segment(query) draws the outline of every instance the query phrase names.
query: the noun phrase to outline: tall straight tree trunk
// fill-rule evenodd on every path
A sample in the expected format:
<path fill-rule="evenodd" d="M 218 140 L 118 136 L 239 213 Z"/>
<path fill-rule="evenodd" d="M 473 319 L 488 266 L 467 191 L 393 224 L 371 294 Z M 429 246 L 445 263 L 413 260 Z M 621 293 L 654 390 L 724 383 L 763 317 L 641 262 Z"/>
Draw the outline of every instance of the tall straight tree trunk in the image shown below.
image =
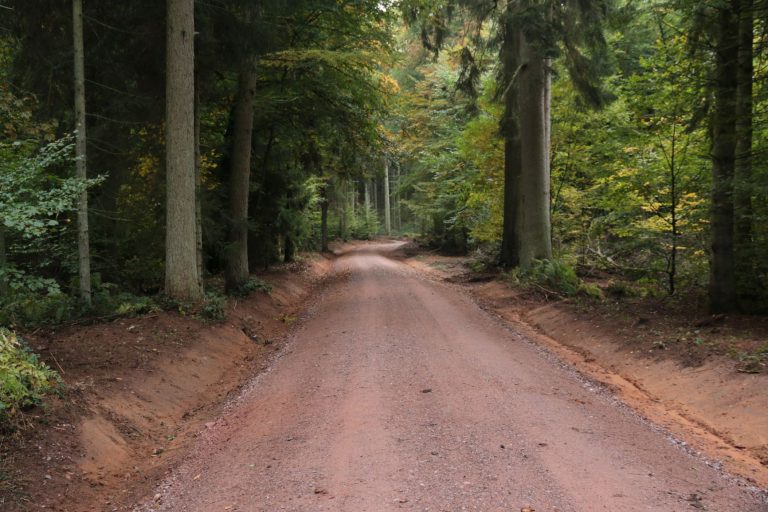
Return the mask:
<path fill-rule="evenodd" d="M 77 178 L 83 180 L 87 179 L 87 168 L 85 90 L 84 53 L 83 26 L 83 7 L 82 0 L 73 0 L 73 21 L 75 89 L 76 149 L 76 172 Z M 89 236 L 88 209 L 88 191 L 84 189 L 79 195 L 77 208 L 78 232 L 79 291 L 82 299 L 85 303 L 90 304 L 92 299 Z"/>
<path fill-rule="evenodd" d="M 230 218 L 229 241 L 225 271 L 225 284 L 227 290 L 232 290 L 240 286 L 249 279 L 248 251 L 248 202 L 250 186 L 250 176 L 255 92 L 257 79 L 255 62 L 250 61 L 240 73 L 238 94 L 234 114 L 234 129 L 229 188 L 229 214 Z"/>
<path fill-rule="evenodd" d="M 712 151 L 711 259 L 709 293 L 710 307 L 714 313 L 734 310 L 736 303 L 734 245 L 734 207 L 733 186 L 735 167 L 736 139 L 736 119 L 738 59 L 738 21 L 736 12 L 726 6 L 720 8 L 718 24 L 718 39 L 716 49 L 715 90 L 715 106 L 711 121 Z"/>
<path fill-rule="evenodd" d="M 326 252 L 329 250 L 328 245 L 328 195 L 327 190 L 328 184 L 325 184 L 321 190 L 321 199 L 320 203 L 321 209 L 321 251 Z"/>
<path fill-rule="evenodd" d="M 166 186 L 167 192 L 166 215 L 166 261 L 165 292 L 171 297 L 178 300 L 196 301 L 202 298 L 203 292 L 198 274 L 196 233 L 194 99 L 194 0 L 167 0 L 166 111 Z"/>
<path fill-rule="evenodd" d="M 391 235 L 392 227 L 391 207 L 390 200 L 389 166 L 389 162 L 388 158 L 385 158 L 384 175 L 384 207 L 385 225 L 385 229 L 387 236 Z"/>
<path fill-rule="evenodd" d="M 754 0 L 737 0 L 739 5 L 738 54 L 736 121 L 736 139 L 734 181 L 734 203 L 735 211 L 734 238 L 737 293 L 742 301 L 754 295 L 754 291 L 750 292 L 749 287 L 753 279 L 753 262 L 756 256 L 753 252 L 752 157 L 753 133 L 753 85 L 754 73 L 753 54 L 754 32 Z"/>
<path fill-rule="evenodd" d="M 552 259 L 550 211 L 549 127 L 549 71 L 547 61 L 521 34 L 520 41 L 521 68 L 519 78 L 520 83 L 519 94 L 521 165 L 520 194 L 518 209 L 520 224 L 519 264 L 523 267 L 527 267 L 536 259 Z"/>
<path fill-rule="evenodd" d="M 197 270 L 199 285 L 202 289 L 203 285 L 204 265 L 203 242 L 202 211 L 202 187 L 201 164 L 202 160 L 201 155 L 200 139 L 201 133 L 201 111 L 199 85 L 199 73 L 195 72 L 195 103 L 194 107 L 195 111 L 194 131 L 195 139 L 195 203 L 196 249 Z"/>
<path fill-rule="evenodd" d="M 348 198 L 349 184 L 346 182 L 342 182 L 339 192 L 339 202 L 338 206 L 339 210 L 339 237 L 342 241 L 346 241 L 348 237 Z"/>
<path fill-rule="evenodd" d="M 402 224 L 400 202 L 400 192 L 401 174 L 402 170 L 399 163 L 395 166 L 396 172 L 395 182 L 394 205 L 394 217 L 393 219 L 396 232 L 401 232 L 402 228 Z"/>
<path fill-rule="evenodd" d="M 501 55 L 503 70 L 505 91 L 504 96 L 504 111 L 502 125 L 502 131 L 504 139 L 504 192 L 502 242 L 499 263 L 502 267 L 511 268 L 519 265 L 519 253 L 520 237 L 518 212 L 521 174 L 521 149 L 518 95 L 518 69 L 520 62 L 518 53 L 520 35 L 512 19 L 512 1 L 507 3 L 504 22 L 503 46 Z"/>

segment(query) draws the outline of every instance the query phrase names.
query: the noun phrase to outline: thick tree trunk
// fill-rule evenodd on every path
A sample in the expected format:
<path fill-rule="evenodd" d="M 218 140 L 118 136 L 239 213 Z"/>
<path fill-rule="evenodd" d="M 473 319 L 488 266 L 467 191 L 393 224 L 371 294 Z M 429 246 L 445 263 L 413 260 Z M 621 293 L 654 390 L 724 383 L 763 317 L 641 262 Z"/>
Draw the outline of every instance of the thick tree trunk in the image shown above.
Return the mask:
<path fill-rule="evenodd" d="M 174 299 L 192 301 L 201 300 L 203 293 L 198 275 L 196 233 L 194 104 L 194 0 L 167 0 L 166 113 L 166 187 L 167 193 L 166 216 L 166 265 L 165 292 Z"/>
<path fill-rule="evenodd" d="M 521 60 L 519 99 L 520 125 L 521 167 L 520 192 L 518 211 L 520 222 L 519 264 L 523 267 L 527 267 L 536 259 L 552 259 L 550 209 L 549 129 L 549 72 L 547 60 L 526 40 L 525 36 L 521 36 L 520 52 Z"/>
<path fill-rule="evenodd" d="M 736 306 L 735 272 L 734 261 L 734 209 L 733 186 L 736 144 L 736 112 L 738 60 L 738 26 L 737 13 L 725 7 L 721 9 L 719 15 L 718 40 L 716 50 L 715 91 L 715 106 L 711 122 L 712 150 L 711 260 L 709 294 L 711 308 L 714 313 L 733 310 Z"/>
<path fill-rule="evenodd" d="M 521 153 L 518 94 L 519 41 L 520 35 L 511 21 L 511 1 L 507 7 L 506 19 L 504 23 L 504 37 L 501 57 L 504 77 L 503 85 L 505 86 L 504 103 L 505 107 L 502 124 L 502 131 L 504 138 L 504 195 L 502 241 L 499 263 L 504 269 L 519 266 L 519 250 L 520 240 L 518 207 L 520 203 Z"/>
<path fill-rule="evenodd" d="M 749 289 L 753 279 L 753 263 L 756 256 L 753 252 L 753 213 L 752 196 L 753 192 L 752 175 L 753 115 L 753 84 L 754 74 L 753 53 L 754 31 L 754 7 L 753 0 L 739 0 L 739 27 L 736 118 L 736 139 L 734 181 L 734 203 L 735 211 L 734 238 L 737 291 L 740 299 L 747 300 L 754 295 L 754 290 Z"/>
<path fill-rule="evenodd" d="M 386 233 L 389 237 L 392 231 L 392 222 L 391 211 L 390 194 L 389 171 L 389 160 L 385 157 L 384 176 L 384 206 L 385 228 Z"/>
<path fill-rule="evenodd" d="M 255 92 L 257 76 L 254 63 L 250 62 L 240 74 L 238 95 L 234 113 L 234 128 L 229 188 L 229 209 L 230 223 L 225 276 L 226 289 L 231 290 L 240 286 L 249 279 L 248 251 L 248 202 L 250 186 L 250 175 Z"/>
<path fill-rule="evenodd" d="M 74 69 L 75 93 L 76 144 L 76 172 L 77 178 L 83 180 L 87 179 L 87 168 L 85 90 L 84 53 L 83 26 L 83 7 L 82 0 L 73 0 Z M 91 304 L 92 295 L 91 284 L 88 209 L 88 195 L 87 190 L 83 190 L 78 199 L 77 213 L 78 227 L 79 292 L 84 303 Z"/>

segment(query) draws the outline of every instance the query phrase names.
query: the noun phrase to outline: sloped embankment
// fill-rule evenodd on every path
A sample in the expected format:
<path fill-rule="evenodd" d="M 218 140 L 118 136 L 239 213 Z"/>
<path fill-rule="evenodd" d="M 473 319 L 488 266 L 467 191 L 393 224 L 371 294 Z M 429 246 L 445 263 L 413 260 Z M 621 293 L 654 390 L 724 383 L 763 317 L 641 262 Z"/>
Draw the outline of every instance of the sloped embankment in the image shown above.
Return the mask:
<path fill-rule="evenodd" d="M 32 427 L 20 434 L 0 440 L 0 451 L 8 477 L 0 489 L 0 507 L 4 510 L 64 510 L 69 511 L 120 510 L 148 488 L 182 454 L 188 442 L 212 418 L 228 396 L 266 366 L 280 347 L 294 320 L 329 270 L 330 261 L 319 256 L 302 264 L 279 268 L 260 277 L 272 286 L 271 294 L 255 293 L 249 297 L 230 301 L 225 322 L 210 324 L 181 314 L 165 312 L 94 325 L 63 328 L 58 331 L 27 333 L 28 341 L 52 367 L 58 369 L 67 385 L 66 393 L 29 417 Z"/>

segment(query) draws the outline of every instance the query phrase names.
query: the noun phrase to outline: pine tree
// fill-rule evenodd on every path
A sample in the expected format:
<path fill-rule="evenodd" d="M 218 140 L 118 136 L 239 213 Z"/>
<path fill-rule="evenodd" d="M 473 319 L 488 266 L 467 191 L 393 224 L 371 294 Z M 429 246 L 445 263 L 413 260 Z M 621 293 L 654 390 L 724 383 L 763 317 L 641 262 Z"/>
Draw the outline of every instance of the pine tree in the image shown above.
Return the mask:
<path fill-rule="evenodd" d="M 175 299 L 193 301 L 201 300 L 203 292 L 198 274 L 197 253 L 196 205 L 194 93 L 194 0 L 167 0 L 166 155 L 166 279 L 165 288 L 166 294 Z"/>

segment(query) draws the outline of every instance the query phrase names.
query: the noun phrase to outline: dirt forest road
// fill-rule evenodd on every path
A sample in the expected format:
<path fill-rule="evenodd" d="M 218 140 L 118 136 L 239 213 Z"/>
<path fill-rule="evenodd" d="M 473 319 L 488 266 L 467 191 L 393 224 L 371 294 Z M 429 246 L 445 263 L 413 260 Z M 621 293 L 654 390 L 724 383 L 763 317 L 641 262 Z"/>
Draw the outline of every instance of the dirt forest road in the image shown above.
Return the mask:
<path fill-rule="evenodd" d="M 286 349 L 268 372 L 257 378 L 225 415 L 201 433 L 190 455 L 138 510 L 173 511 L 521 511 L 707 511 L 726 512 L 768 511 L 768 505 L 756 491 L 711 467 L 555 359 L 486 313 L 455 288 L 429 279 L 388 255 L 399 243 L 383 243 L 354 248 L 335 261 L 336 276 L 300 321 Z"/>

